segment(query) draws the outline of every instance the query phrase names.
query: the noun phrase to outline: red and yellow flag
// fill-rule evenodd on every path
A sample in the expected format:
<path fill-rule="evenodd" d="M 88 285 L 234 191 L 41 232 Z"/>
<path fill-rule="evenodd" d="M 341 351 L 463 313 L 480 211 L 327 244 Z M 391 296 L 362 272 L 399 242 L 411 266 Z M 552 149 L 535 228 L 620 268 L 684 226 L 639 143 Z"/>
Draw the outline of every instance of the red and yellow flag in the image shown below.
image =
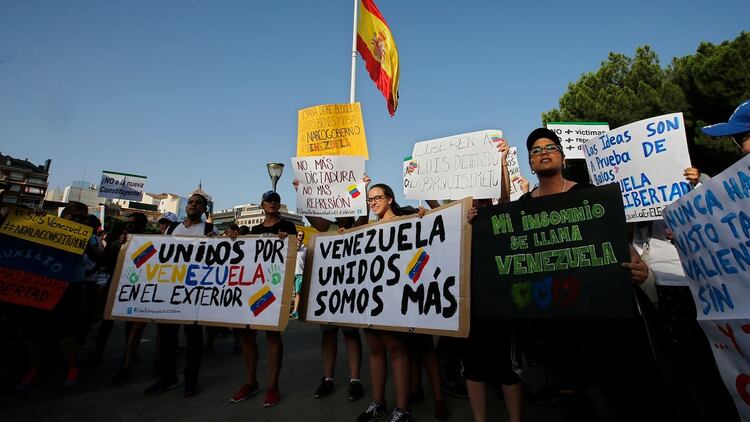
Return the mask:
<path fill-rule="evenodd" d="M 388 110 L 392 117 L 395 113 L 398 103 L 399 69 L 398 51 L 392 34 L 385 20 L 372 0 L 360 0 L 360 12 L 357 30 L 357 51 L 362 55 L 371 78 L 387 100 Z"/>

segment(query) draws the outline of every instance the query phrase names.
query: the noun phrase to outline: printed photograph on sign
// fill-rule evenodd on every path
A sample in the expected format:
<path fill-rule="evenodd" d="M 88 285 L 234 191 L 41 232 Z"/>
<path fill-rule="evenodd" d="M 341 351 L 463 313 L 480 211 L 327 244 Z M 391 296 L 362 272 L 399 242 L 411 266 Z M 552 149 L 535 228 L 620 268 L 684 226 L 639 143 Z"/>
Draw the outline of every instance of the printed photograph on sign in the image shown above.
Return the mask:
<path fill-rule="evenodd" d="M 414 145 L 412 154 L 408 161 L 404 163 L 404 191 L 407 199 L 438 200 L 447 199 L 456 200 L 471 196 L 475 198 L 499 198 L 502 184 L 501 154 L 497 149 L 497 144 L 502 138 L 502 130 L 484 130 L 420 142 Z"/>
<path fill-rule="evenodd" d="M 289 247 L 289 240 L 266 236 L 241 236 L 233 240 L 226 238 L 194 238 L 146 235 L 133 235 L 122 249 L 110 292 L 107 314 L 119 319 L 150 320 L 178 323 L 195 321 L 215 325 L 260 327 L 273 330 L 283 330 L 288 320 L 296 247 Z"/>
<path fill-rule="evenodd" d="M 566 159 L 585 159 L 583 144 L 590 139 L 609 131 L 609 125 L 605 122 L 548 122 L 545 127 L 550 129 L 560 138 Z"/>
<path fill-rule="evenodd" d="M 362 156 L 366 161 L 369 157 L 360 103 L 348 103 L 346 104 L 326 104 L 298 110 L 297 157 L 331 155 L 341 155 Z"/>
<path fill-rule="evenodd" d="M 463 337 L 468 334 L 470 229 L 465 216 L 472 201 L 466 199 L 429 211 L 421 219 L 413 214 L 349 230 L 343 234 L 331 233 L 314 235 L 305 265 L 304 312 L 306 321 L 339 325 L 377 328 L 387 330 L 421 332 Z"/>
<path fill-rule="evenodd" d="M 363 156 L 313 156 L 311 157 L 295 157 L 291 159 L 296 181 L 297 197 L 297 213 L 301 215 L 342 217 L 351 216 L 362 216 L 367 213 L 366 194 L 363 179 L 365 172 L 365 161 Z"/>
<path fill-rule="evenodd" d="M 682 113 L 674 113 L 646 119 L 623 126 L 592 138 L 585 142 L 584 149 L 591 182 L 597 186 L 613 183 L 620 184 L 627 222 L 635 222 L 657 220 L 661 218 L 663 208 L 690 191 L 690 186 L 683 176 L 684 169 L 691 167 L 685 131 L 685 124 Z"/>

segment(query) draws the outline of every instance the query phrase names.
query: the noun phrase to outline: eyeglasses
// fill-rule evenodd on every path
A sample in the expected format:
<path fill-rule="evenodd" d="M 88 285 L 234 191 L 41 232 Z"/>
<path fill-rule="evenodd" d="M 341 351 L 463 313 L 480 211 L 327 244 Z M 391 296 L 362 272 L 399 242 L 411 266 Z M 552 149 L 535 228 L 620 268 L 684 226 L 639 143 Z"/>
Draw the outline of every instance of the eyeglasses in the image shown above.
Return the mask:
<path fill-rule="evenodd" d="M 552 154 L 555 153 L 560 153 L 561 149 L 558 145 L 554 144 L 547 144 L 549 145 L 535 147 L 530 150 L 529 154 L 531 157 L 543 154 L 544 153 Z"/>
<path fill-rule="evenodd" d="M 746 140 L 750 139 L 750 132 L 747 132 L 747 133 L 735 135 L 731 135 L 730 137 L 734 142 L 737 146 L 738 148 L 742 149 L 742 145 Z"/>
<path fill-rule="evenodd" d="M 387 197 L 384 195 L 378 195 L 373 197 L 367 198 L 367 203 L 370 203 L 379 202 L 385 199 Z"/>

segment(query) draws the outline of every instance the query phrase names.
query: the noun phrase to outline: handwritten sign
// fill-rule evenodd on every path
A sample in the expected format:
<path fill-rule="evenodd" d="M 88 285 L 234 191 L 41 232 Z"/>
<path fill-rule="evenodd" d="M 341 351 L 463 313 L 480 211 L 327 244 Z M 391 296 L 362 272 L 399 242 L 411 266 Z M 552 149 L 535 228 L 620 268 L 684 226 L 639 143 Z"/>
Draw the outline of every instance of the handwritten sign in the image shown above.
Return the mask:
<path fill-rule="evenodd" d="M 0 300 L 21 305 L 50 310 L 58 303 L 81 261 L 81 257 L 92 233 L 91 228 L 72 221 L 49 215 L 42 215 L 30 210 L 14 208 L 0 228 L 0 282 Z"/>
<path fill-rule="evenodd" d="M 728 320 L 699 321 L 702 328 L 710 345 L 723 381 L 728 391 L 732 397 L 741 420 L 745 422 L 750 422 L 750 319 L 734 319 Z"/>
<path fill-rule="evenodd" d="M 472 269 L 472 304 L 474 315 L 486 318 L 519 318 L 628 317 L 632 311 L 632 293 L 629 272 L 620 265 L 629 260 L 626 227 L 618 189 L 615 184 L 598 188 L 582 189 L 525 201 L 516 201 L 479 209 L 473 222 Z"/>
<path fill-rule="evenodd" d="M 404 189 L 406 198 L 411 199 L 432 200 L 449 199 L 456 200 L 470 196 L 477 198 L 500 198 L 502 182 L 501 155 L 495 144 L 502 138 L 502 132 L 498 130 L 485 130 L 421 142 L 417 142 L 414 146 L 412 155 L 404 166 Z"/>
<path fill-rule="evenodd" d="M 699 320 L 713 319 L 750 318 L 750 238 L 750 156 L 746 156 L 722 173 L 665 208 L 664 220 L 673 234 L 673 241 L 677 249 L 685 275 L 690 279 L 689 283 L 696 305 Z"/>
<path fill-rule="evenodd" d="M 297 157 L 329 155 L 345 155 L 362 156 L 368 160 L 368 153 L 365 132 L 360 103 L 349 103 L 345 104 L 328 104 L 315 106 L 299 110 L 298 115 Z"/>
<path fill-rule="evenodd" d="M 556 133 L 561 140 L 564 154 L 567 159 L 585 159 L 583 144 L 593 137 L 601 135 L 610 130 L 609 125 L 605 122 L 547 122 L 546 127 Z"/>
<path fill-rule="evenodd" d="M 147 176 L 142 176 L 124 173 L 120 173 L 109 171 L 104 171 L 101 178 L 98 197 L 114 199 L 122 199 L 134 201 L 141 201 Z"/>
<path fill-rule="evenodd" d="M 367 214 L 366 199 L 367 193 L 362 179 L 365 173 L 365 162 L 364 157 L 347 156 L 317 156 L 315 157 L 296 157 L 291 159 L 296 178 L 299 183 L 297 191 L 297 212 L 302 215 L 343 217 L 348 216 L 361 216 Z"/>
<path fill-rule="evenodd" d="M 690 167 L 690 162 L 682 113 L 676 113 L 650 118 L 629 124 L 588 140 L 583 146 L 592 183 L 602 185 L 615 182 L 620 186 L 627 222 L 634 222 L 656 220 L 660 219 L 663 207 L 678 199 L 690 190 L 690 186 L 683 178 L 684 169 Z"/>
<path fill-rule="evenodd" d="M 343 234 L 318 234 L 314 236 L 305 267 L 307 284 L 303 291 L 308 292 L 304 319 L 314 322 L 363 327 L 374 327 L 386 330 L 418 332 L 464 337 L 468 334 L 469 255 L 470 231 L 466 218 L 470 198 L 429 211 L 422 219 L 415 216 L 406 216 L 349 230 Z"/>
<path fill-rule="evenodd" d="M 507 161 L 510 180 L 510 199 L 514 201 L 520 198 L 524 193 L 521 187 L 521 180 L 522 176 L 518 159 L 517 147 L 510 147 L 508 153 Z"/>
<path fill-rule="evenodd" d="M 106 314 L 116 319 L 143 320 L 157 320 L 174 323 L 197 322 L 214 325 L 247 326 L 273 330 L 283 330 L 287 325 L 294 271 L 296 248 L 289 246 L 289 241 L 267 236 L 242 236 L 233 241 L 226 238 L 196 238 L 144 235 L 134 235 L 121 250 L 110 293 Z"/>

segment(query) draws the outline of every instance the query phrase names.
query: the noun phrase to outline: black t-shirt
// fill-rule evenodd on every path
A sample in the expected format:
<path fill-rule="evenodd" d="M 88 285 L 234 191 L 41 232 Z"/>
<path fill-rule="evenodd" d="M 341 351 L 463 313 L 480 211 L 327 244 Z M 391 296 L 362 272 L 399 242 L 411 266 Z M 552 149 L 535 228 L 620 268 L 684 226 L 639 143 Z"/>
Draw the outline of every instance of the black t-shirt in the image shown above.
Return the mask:
<path fill-rule="evenodd" d="M 589 183 L 577 183 L 565 192 L 571 191 L 588 188 L 594 187 L 595 186 Z M 533 191 L 533 190 L 528 192 L 521 196 L 518 200 L 520 201 L 524 201 L 532 199 L 537 199 L 531 195 Z"/>
<path fill-rule="evenodd" d="M 262 224 L 263 223 L 253 226 L 250 231 L 250 234 L 277 234 L 280 232 L 285 232 L 291 235 L 296 235 L 297 231 L 296 226 L 291 222 L 287 220 L 282 219 L 275 224 L 267 227 Z"/>

